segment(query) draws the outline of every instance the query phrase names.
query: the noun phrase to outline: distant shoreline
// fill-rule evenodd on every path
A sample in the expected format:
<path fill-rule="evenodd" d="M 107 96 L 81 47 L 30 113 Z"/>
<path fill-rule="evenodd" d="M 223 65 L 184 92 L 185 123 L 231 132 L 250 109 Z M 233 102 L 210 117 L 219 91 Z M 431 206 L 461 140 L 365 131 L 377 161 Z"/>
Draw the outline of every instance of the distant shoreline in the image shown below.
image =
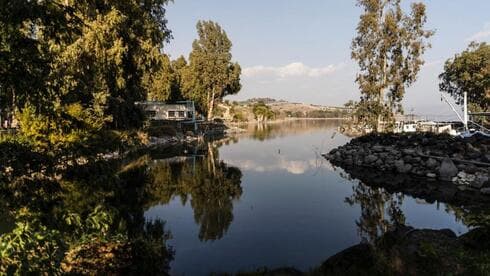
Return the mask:
<path fill-rule="evenodd" d="M 275 120 L 271 120 L 264 122 L 259 122 L 255 120 L 251 121 L 243 122 L 225 122 L 226 125 L 231 125 L 235 126 L 240 125 L 264 124 L 274 124 L 287 122 L 292 121 L 298 121 L 307 120 L 311 121 L 320 120 L 330 121 L 337 120 L 349 120 L 349 118 L 341 117 L 339 118 L 291 118 Z"/>

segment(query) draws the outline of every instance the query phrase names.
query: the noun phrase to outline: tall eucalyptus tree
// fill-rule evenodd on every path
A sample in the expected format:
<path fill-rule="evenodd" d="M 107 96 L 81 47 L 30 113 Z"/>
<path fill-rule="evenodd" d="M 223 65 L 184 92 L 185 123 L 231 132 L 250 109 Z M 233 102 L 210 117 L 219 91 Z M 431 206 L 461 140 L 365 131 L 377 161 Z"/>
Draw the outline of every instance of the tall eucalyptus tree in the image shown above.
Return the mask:
<path fill-rule="evenodd" d="M 194 41 L 192 47 L 192 51 L 189 57 L 189 65 L 182 72 L 182 92 L 184 97 L 195 101 L 199 109 L 207 115 L 208 119 L 212 118 L 216 103 L 222 100 L 224 96 L 238 93 L 241 88 L 240 80 L 241 68 L 239 64 L 231 61 L 232 57 L 231 50 L 232 44 L 226 33 L 219 24 L 211 21 L 198 21 L 197 28 L 199 38 Z"/>
<path fill-rule="evenodd" d="M 357 35 L 352 42 L 352 58 L 358 63 L 360 70 L 356 79 L 361 92 L 361 99 L 358 105 L 357 113 L 367 127 L 371 127 L 377 131 L 383 131 L 383 121 L 392 123 L 395 112 L 403 112 L 401 104 L 406 88 L 415 82 L 419 71 L 424 62 L 421 56 L 430 45 L 427 40 L 435 32 L 423 29 L 427 20 L 425 4 L 421 3 L 412 3 L 410 14 L 405 13 L 401 6 L 401 0 L 358 0 L 357 5 L 364 9 L 357 27 Z"/>

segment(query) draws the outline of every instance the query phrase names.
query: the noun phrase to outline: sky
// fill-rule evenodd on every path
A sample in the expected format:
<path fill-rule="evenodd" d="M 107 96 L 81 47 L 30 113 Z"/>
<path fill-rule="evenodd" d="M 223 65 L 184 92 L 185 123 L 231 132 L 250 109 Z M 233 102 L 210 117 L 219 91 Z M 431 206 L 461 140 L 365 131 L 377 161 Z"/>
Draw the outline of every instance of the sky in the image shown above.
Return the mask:
<path fill-rule="evenodd" d="M 242 66 L 242 89 L 237 95 L 228 97 L 232 100 L 240 100 L 257 97 L 267 97 L 291 101 L 332 106 L 339 106 L 352 99 L 357 100 L 360 94 L 354 79 L 358 69 L 356 63 L 350 59 L 350 47 L 361 12 L 355 0 L 176 0 L 167 7 L 168 27 L 172 30 L 173 38 L 164 50 L 174 59 L 183 54 L 187 58 L 192 46 L 192 42 L 197 36 L 195 26 L 198 20 L 212 20 L 219 23 L 226 32 L 233 44 L 232 52 L 234 60 Z M 426 27 L 435 31 L 435 35 L 429 40 L 433 47 L 424 54 L 425 64 L 419 74 L 417 82 L 407 90 L 403 103 L 406 113 L 414 113 L 432 118 L 454 117 L 450 107 L 442 101 L 438 87 L 438 75 L 442 72 L 445 61 L 466 48 L 471 41 L 490 42 L 490 0 L 421 0 L 426 4 L 428 20 Z M 407 12 L 412 1 L 404 0 L 403 5 Z"/>

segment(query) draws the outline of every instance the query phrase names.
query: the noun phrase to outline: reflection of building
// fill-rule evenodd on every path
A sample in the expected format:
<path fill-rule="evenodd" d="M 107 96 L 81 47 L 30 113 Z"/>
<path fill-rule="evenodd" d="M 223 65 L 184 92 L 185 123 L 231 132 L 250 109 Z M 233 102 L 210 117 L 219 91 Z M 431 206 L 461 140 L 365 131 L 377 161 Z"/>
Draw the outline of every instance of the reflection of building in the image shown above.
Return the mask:
<path fill-rule="evenodd" d="M 194 103 L 193 101 L 185 101 L 173 103 L 169 103 L 154 101 L 147 101 L 143 102 L 138 102 L 137 105 L 141 106 L 144 111 L 149 119 L 155 121 L 195 121 L 196 117 L 196 113 Z"/>

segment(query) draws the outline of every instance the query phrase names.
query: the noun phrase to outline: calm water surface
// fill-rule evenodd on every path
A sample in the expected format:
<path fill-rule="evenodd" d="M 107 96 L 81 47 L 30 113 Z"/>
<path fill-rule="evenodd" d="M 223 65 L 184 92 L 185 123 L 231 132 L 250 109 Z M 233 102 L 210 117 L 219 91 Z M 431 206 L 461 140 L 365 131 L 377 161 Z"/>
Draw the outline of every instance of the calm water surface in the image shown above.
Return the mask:
<path fill-rule="evenodd" d="M 212 272 L 232 272 L 257 269 L 266 266 L 270 268 L 286 266 L 292 266 L 304 270 L 317 266 L 330 256 L 363 240 L 372 240 L 396 221 L 402 220 L 411 227 L 436 229 L 449 228 L 458 234 L 466 232 L 467 228 L 454 214 L 449 206 L 439 203 L 429 204 L 422 200 L 399 194 L 391 195 L 379 189 L 372 189 L 355 180 L 349 180 L 341 169 L 334 169 L 320 154 L 346 143 L 350 139 L 336 132 L 338 121 L 299 121 L 263 126 L 250 126 L 247 132 L 222 141 L 215 141 L 199 152 L 169 159 L 154 159 L 151 169 L 157 177 L 161 174 L 161 193 L 157 205 L 148 208 L 145 215 L 148 220 L 161 219 L 167 221 L 166 228 L 173 234 L 169 244 L 176 250 L 171 272 L 175 275 L 200 275 Z"/>

